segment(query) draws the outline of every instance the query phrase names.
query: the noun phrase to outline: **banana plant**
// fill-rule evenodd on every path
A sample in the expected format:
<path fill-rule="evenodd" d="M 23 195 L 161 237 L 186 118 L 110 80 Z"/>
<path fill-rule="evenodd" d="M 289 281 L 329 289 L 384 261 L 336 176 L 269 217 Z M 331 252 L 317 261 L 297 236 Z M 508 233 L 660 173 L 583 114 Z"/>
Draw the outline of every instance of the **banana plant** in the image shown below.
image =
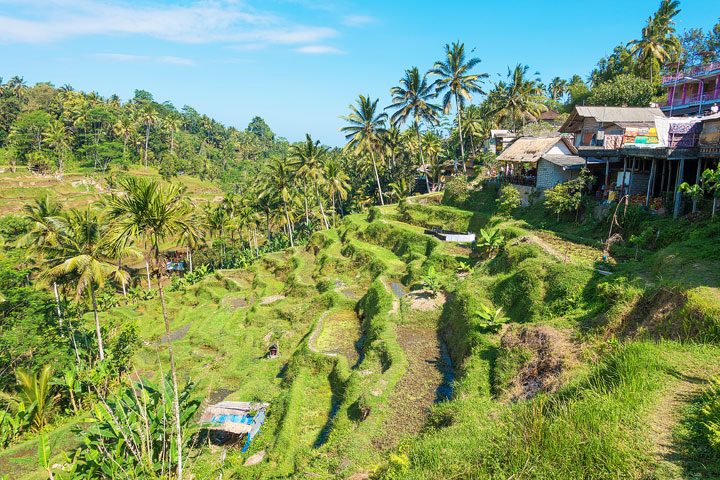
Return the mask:
<path fill-rule="evenodd" d="M 480 309 L 475 311 L 473 315 L 477 320 L 477 325 L 483 330 L 489 332 L 496 332 L 510 319 L 505 316 L 502 307 L 494 310 L 483 303 L 480 304 Z"/>

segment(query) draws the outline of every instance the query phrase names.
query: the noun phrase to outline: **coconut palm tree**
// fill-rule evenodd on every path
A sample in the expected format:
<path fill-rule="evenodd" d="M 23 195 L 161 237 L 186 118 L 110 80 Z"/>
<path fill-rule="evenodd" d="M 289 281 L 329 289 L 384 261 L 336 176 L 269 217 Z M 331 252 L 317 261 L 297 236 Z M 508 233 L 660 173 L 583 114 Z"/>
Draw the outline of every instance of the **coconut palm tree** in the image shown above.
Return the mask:
<path fill-rule="evenodd" d="M 556 76 L 551 81 L 547 86 L 547 93 L 550 98 L 554 101 L 560 101 L 560 100 L 566 92 L 567 88 L 567 82 L 568 81 Z"/>
<path fill-rule="evenodd" d="M 333 209 L 334 224 L 336 219 L 336 196 L 337 198 L 339 207 L 342 215 L 343 213 L 342 206 L 342 202 L 347 199 L 348 195 L 349 183 L 349 177 L 345 172 L 339 160 L 335 157 L 331 157 L 324 163 L 324 176 L 327 183 Z"/>
<path fill-rule="evenodd" d="M 641 38 L 628 43 L 630 54 L 636 57 L 640 65 L 649 64 L 649 80 L 653 82 L 655 71 L 653 67 L 655 63 L 662 65 L 679 54 L 682 48 L 679 39 L 675 36 L 674 19 L 680 12 L 678 0 L 663 0 L 655 14 L 648 18 L 646 25 L 642 30 Z"/>
<path fill-rule="evenodd" d="M 62 214 L 62 205 L 54 200 L 48 195 L 46 195 L 35 200 L 35 204 L 29 204 L 24 206 L 24 219 L 30 223 L 30 230 L 18 240 L 17 245 L 22 248 L 27 248 L 30 253 L 37 255 L 38 258 L 43 258 L 45 254 L 57 245 L 57 239 L 59 234 L 57 218 Z M 60 326 L 62 326 L 62 317 L 61 304 L 56 280 L 52 284 L 56 302 L 56 309 Z"/>
<path fill-rule="evenodd" d="M 64 155 L 70 147 L 70 139 L 63 123 L 56 120 L 51 123 L 43 134 L 48 145 L 55 150 L 58 157 L 58 171 L 62 173 L 64 161 Z"/>
<path fill-rule="evenodd" d="M 179 131 L 182 126 L 182 119 L 176 115 L 170 115 L 163 120 L 163 126 L 166 131 L 170 134 L 170 146 L 169 144 L 170 155 L 174 155 L 175 141 L 175 135 L 177 131 Z"/>
<path fill-rule="evenodd" d="M 479 64 L 481 60 L 475 57 L 466 60 L 464 43 L 455 42 L 445 45 L 445 59 L 436 62 L 430 71 L 430 75 L 435 75 L 440 77 L 435 83 L 438 95 L 444 92 L 442 103 L 445 115 L 451 111 L 453 99 L 456 107 L 456 116 L 458 127 L 459 139 L 463 169 L 466 173 L 464 144 L 463 137 L 462 114 L 465 103 L 471 101 L 473 93 L 482 93 L 481 81 L 489 75 L 485 73 L 471 73 L 471 70 Z"/>
<path fill-rule="evenodd" d="M 372 160 L 373 170 L 379 194 L 381 205 L 385 205 L 376 162 L 375 153 L 380 151 L 382 144 L 382 139 L 386 132 L 387 113 L 378 113 L 377 108 L 378 99 L 371 100 L 369 96 L 359 95 L 355 105 L 349 105 L 351 113 L 341 118 L 350 124 L 341 128 L 347 141 L 346 148 L 357 154 L 368 154 Z"/>
<path fill-rule="evenodd" d="M 316 196 L 323 221 L 326 229 L 329 229 L 329 224 L 324 209 L 319 189 L 319 185 L 325 181 L 324 176 L 324 166 L 329 150 L 327 146 L 321 146 L 319 141 L 313 141 L 310 135 L 306 133 L 306 140 L 302 144 L 290 146 L 289 157 L 297 169 L 298 176 L 307 180 L 312 186 Z"/>
<path fill-rule="evenodd" d="M 162 283 L 164 268 L 160 245 L 166 240 L 194 238 L 200 237 L 200 223 L 196 217 L 193 207 L 184 194 L 184 188 L 174 184 L 161 184 L 154 180 L 131 177 L 120 180 L 122 194 L 112 194 L 107 203 L 108 216 L 113 221 L 109 236 L 111 243 L 117 246 L 125 246 L 135 239 L 143 239 L 149 247 L 149 254 L 153 262 L 153 272 L 156 279 L 161 305 L 166 335 L 170 336 L 170 323 Z M 182 444 L 182 431 L 179 402 L 179 393 L 172 341 L 167 342 L 173 388 L 173 406 L 177 444 L 177 479 L 183 479 Z"/>
<path fill-rule="evenodd" d="M 489 96 L 494 106 L 494 112 L 500 121 L 504 121 L 511 124 L 514 131 L 527 122 L 537 120 L 542 112 L 547 111 L 547 107 L 542 102 L 544 98 L 537 79 L 528 79 L 527 74 L 529 67 L 525 65 L 517 64 L 512 70 L 508 68 L 507 82 L 498 82 Z"/>
<path fill-rule="evenodd" d="M 261 192 L 260 196 L 271 196 L 281 198 L 283 205 L 286 224 L 291 247 L 294 247 L 294 243 L 293 228 L 290 215 L 289 206 L 292 200 L 294 184 L 294 173 L 292 170 L 292 165 L 281 159 L 275 158 L 270 165 L 270 171 L 265 185 L 265 189 Z"/>
<path fill-rule="evenodd" d="M 135 122 L 131 115 L 123 115 L 117 120 L 113 126 L 113 130 L 116 136 L 123 138 L 123 158 L 127 157 L 126 156 L 127 150 L 127 146 L 130 139 L 135 131 Z"/>
<path fill-rule="evenodd" d="M 158 115 L 156 111 L 152 105 L 148 104 L 142 110 L 139 115 L 140 122 L 145 128 L 144 153 L 144 159 L 145 167 L 148 168 L 148 154 L 150 130 L 152 126 L 156 125 L 159 121 Z"/>
<path fill-rule="evenodd" d="M 109 277 L 122 278 L 127 274 L 120 271 L 113 261 L 113 251 L 106 241 L 107 223 L 102 214 L 89 208 L 82 210 L 72 209 L 57 219 L 59 233 L 54 244 L 48 247 L 50 261 L 55 265 L 40 276 L 55 280 L 71 276 L 75 278 L 77 296 L 80 297 L 86 290 L 89 294 L 93 311 L 100 360 L 103 361 L 105 357 L 95 290 L 101 288 Z"/>
<path fill-rule="evenodd" d="M 392 124 L 396 127 L 412 119 L 419 147 L 420 158 L 423 169 L 427 172 L 427 168 L 420 138 L 420 125 L 424 122 L 434 126 L 439 123 L 438 117 L 441 110 L 439 106 L 430 103 L 431 99 L 437 96 L 435 89 L 429 84 L 425 75 L 421 76 L 417 67 L 413 67 L 405 71 L 405 75 L 400 81 L 400 85 L 391 89 L 393 103 L 387 108 L 395 110 L 390 119 Z M 426 173 L 426 187 L 430 192 L 430 184 Z"/>

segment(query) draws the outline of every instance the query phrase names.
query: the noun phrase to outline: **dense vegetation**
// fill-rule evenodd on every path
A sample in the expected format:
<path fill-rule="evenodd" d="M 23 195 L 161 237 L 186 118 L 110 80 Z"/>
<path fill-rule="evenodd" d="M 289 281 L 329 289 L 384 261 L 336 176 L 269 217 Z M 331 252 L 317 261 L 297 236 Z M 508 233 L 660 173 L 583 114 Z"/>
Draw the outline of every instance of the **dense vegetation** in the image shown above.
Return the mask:
<path fill-rule="evenodd" d="M 521 208 L 519 191 L 492 178 L 493 156 L 481 148 L 489 128 L 546 129 L 538 120 L 545 110 L 565 110 L 579 101 L 646 104 L 658 95 L 659 65 L 669 61 L 693 62 L 702 50 L 718 57 L 718 32 L 689 31 L 677 38 L 673 23 L 679 3 L 664 0 L 638 39 L 600 61 L 590 81 L 556 79 L 545 87 L 520 63 L 489 88 L 478 58 L 467 58 L 463 43 L 446 44 L 443 57 L 426 72 L 410 67 L 392 90 L 392 104 L 384 108 L 373 97 L 359 95 L 344 118 L 347 146 L 333 149 L 310 137 L 290 145 L 256 116 L 244 131 L 226 127 L 186 106 L 180 111 L 140 90 L 128 102 L 41 83 L 29 88 L 19 77 L 0 84 L 0 182 L 0 267 L 0 477 L 17 478 L 360 478 L 714 478 L 720 475 L 720 404 L 716 377 L 720 371 L 720 261 L 717 257 L 720 223 L 715 214 L 720 170 L 707 169 L 702 183 L 681 189 L 699 208 L 681 220 L 655 216 L 640 207 L 601 209 L 587 194 L 588 176 L 556 186 L 541 200 Z M 199 407 L 224 399 L 270 402 L 267 422 L 247 453 L 214 445 L 196 421 Z M 424 231 L 438 227 L 477 234 L 471 247 L 442 242 Z M 264 358 L 271 343 L 280 344 L 280 358 Z M 182 260 L 183 275 L 168 269 Z"/>

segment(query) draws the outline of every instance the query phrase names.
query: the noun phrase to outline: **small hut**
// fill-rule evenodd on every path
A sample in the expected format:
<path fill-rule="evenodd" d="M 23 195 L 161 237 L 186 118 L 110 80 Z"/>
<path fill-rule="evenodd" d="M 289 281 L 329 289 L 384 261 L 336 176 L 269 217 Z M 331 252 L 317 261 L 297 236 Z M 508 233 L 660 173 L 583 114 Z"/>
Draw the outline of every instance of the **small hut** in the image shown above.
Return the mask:
<path fill-rule="evenodd" d="M 211 440 L 215 443 L 227 443 L 245 439 L 242 453 L 248 449 L 251 441 L 258 432 L 265 420 L 268 403 L 225 401 L 207 407 L 201 417 L 200 422 L 209 431 Z"/>
<path fill-rule="evenodd" d="M 268 351 L 266 355 L 267 358 L 277 358 L 279 355 L 279 347 L 277 343 L 274 343 L 269 346 Z"/>

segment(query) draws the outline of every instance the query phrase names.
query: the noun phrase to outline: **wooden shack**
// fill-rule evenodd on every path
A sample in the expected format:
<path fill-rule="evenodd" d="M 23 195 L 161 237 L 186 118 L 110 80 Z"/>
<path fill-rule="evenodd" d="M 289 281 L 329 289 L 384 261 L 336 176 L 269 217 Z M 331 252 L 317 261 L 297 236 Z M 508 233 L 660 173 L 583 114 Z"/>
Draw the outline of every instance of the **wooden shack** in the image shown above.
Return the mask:
<path fill-rule="evenodd" d="M 244 452 L 248 449 L 252 439 L 259 431 L 266 418 L 266 410 L 269 405 L 268 403 L 225 401 L 206 407 L 200 419 L 202 425 L 210 434 L 211 441 L 222 444 L 245 439 L 242 451 Z"/>

